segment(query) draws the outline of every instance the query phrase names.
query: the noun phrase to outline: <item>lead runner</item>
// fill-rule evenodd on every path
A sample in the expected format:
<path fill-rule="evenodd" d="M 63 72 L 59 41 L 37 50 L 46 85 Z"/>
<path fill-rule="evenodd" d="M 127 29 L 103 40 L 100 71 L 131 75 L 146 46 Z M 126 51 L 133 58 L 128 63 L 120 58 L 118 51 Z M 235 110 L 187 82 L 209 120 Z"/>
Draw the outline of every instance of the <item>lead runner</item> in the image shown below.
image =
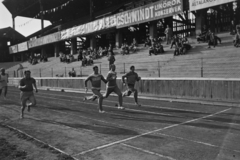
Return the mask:
<path fill-rule="evenodd" d="M 107 81 L 102 75 L 98 73 L 98 68 L 99 67 L 95 66 L 94 65 L 93 70 L 95 72 L 90 75 L 89 76 L 85 81 L 85 86 L 86 92 L 88 91 L 87 84 L 88 81 L 91 81 L 92 87 L 92 89 L 93 95 L 88 97 L 84 97 L 84 100 L 95 100 L 98 96 L 99 112 L 100 113 L 104 113 L 102 106 L 103 98 L 102 94 L 100 93 L 101 87 L 101 81 L 105 82 L 106 84 L 107 82 Z"/>

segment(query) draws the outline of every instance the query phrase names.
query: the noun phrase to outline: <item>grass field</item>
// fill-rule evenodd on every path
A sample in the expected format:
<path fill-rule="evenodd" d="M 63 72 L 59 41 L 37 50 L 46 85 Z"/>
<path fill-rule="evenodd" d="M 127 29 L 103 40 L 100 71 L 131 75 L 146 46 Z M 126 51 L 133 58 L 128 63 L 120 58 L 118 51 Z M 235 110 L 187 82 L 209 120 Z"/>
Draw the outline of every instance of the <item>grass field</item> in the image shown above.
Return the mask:
<path fill-rule="evenodd" d="M 135 107 L 133 98 L 124 98 L 124 102 L 125 110 L 118 110 L 115 106 L 118 97 L 110 97 L 103 102 L 103 107 L 106 112 L 102 114 L 98 113 L 97 102 L 88 101 L 83 103 L 82 99 L 86 94 L 48 91 L 41 90 L 36 94 L 37 106 L 31 109 L 31 112 L 26 112 L 25 119 L 19 119 L 20 107 L 19 96 L 19 92 L 15 87 L 10 87 L 7 100 L 0 99 L 0 160 L 10 160 L 14 159 L 21 160 L 69 160 L 73 159 L 84 160 L 240 160 L 240 108 L 233 108 L 229 107 L 182 103 L 140 99 L 141 107 Z"/>

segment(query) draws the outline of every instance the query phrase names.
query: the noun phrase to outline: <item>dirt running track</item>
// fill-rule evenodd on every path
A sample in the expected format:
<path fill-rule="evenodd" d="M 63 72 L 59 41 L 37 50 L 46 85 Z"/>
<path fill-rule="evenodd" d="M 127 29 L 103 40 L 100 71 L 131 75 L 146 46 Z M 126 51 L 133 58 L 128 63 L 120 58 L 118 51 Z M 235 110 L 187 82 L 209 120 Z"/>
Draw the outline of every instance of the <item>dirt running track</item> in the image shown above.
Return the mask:
<path fill-rule="evenodd" d="M 25 119 L 19 119 L 20 104 L 19 101 L 19 91 L 13 87 L 9 87 L 8 100 L 0 99 L 0 138 L 4 138 L 12 145 L 16 145 L 18 150 L 24 151 L 28 154 L 26 159 L 47 160 L 63 159 L 96 160 L 240 160 L 240 108 L 183 103 L 173 103 L 162 101 L 146 100 L 140 99 L 141 107 L 135 107 L 133 98 L 124 98 L 124 102 L 125 110 L 118 110 L 115 106 L 118 97 L 110 97 L 103 101 L 105 113 L 103 114 L 98 113 L 97 102 L 88 101 L 83 103 L 82 99 L 86 95 L 77 93 L 69 93 L 40 90 L 36 95 L 38 105 L 31 109 L 31 113 L 26 112 Z"/>

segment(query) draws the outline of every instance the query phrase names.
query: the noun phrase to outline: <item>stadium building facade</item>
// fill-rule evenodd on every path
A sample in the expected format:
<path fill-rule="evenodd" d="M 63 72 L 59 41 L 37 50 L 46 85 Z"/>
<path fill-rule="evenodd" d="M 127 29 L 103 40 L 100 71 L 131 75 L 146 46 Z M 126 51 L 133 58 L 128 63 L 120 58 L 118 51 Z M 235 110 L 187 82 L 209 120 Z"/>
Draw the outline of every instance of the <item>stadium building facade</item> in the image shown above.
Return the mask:
<path fill-rule="evenodd" d="M 239 23 L 237 15 L 239 12 L 239 2 L 235 0 L 214 0 L 210 1 L 206 0 L 121 0 L 84 0 L 80 2 L 77 0 L 52 0 L 51 4 L 46 0 L 13 0 L 4 0 L 3 3 L 13 15 L 13 29 L 15 25 L 14 18 L 18 16 L 32 17 L 37 14 L 37 18 L 41 18 L 43 27 L 43 19 L 52 21 L 52 25 L 46 28 L 42 28 L 42 30 L 28 37 L 29 40 L 12 46 L 9 49 L 12 54 L 35 53 L 48 54 L 48 56 L 59 56 L 59 52 L 75 54 L 79 48 L 98 47 L 106 47 L 111 45 L 117 48 L 124 43 L 131 44 L 134 37 L 139 44 L 143 43 L 147 37 L 157 38 L 165 36 L 164 31 L 168 24 L 173 29 L 173 33 L 186 36 L 194 36 L 200 33 L 204 25 L 216 33 L 221 32 L 228 31 L 232 20 Z M 21 4 L 18 9 L 14 8 L 19 2 Z M 11 48 L 22 48 L 19 50 L 14 50 Z"/>

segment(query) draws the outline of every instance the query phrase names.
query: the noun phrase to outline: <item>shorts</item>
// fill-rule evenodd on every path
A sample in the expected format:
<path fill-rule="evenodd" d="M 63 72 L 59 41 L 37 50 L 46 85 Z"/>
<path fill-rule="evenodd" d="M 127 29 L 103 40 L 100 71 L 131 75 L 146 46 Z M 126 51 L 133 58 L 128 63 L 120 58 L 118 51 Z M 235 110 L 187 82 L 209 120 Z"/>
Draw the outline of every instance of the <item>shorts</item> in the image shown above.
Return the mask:
<path fill-rule="evenodd" d="M 110 87 L 112 88 L 107 87 L 106 92 L 104 96 L 104 97 L 108 97 L 112 92 L 116 93 L 117 95 L 121 95 L 121 92 L 119 88 L 117 87 L 119 86 L 114 86 L 116 87 Z"/>
<path fill-rule="evenodd" d="M 23 102 L 28 100 L 32 102 L 35 102 L 35 100 L 36 102 L 35 97 L 33 92 L 20 92 L 20 100 Z"/>
<path fill-rule="evenodd" d="M 134 87 L 136 85 L 132 84 L 127 84 L 128 89 L 125 91 L 126 95 L 129 96 L 131 95 L 131 93 L 136 91 Z"/>

